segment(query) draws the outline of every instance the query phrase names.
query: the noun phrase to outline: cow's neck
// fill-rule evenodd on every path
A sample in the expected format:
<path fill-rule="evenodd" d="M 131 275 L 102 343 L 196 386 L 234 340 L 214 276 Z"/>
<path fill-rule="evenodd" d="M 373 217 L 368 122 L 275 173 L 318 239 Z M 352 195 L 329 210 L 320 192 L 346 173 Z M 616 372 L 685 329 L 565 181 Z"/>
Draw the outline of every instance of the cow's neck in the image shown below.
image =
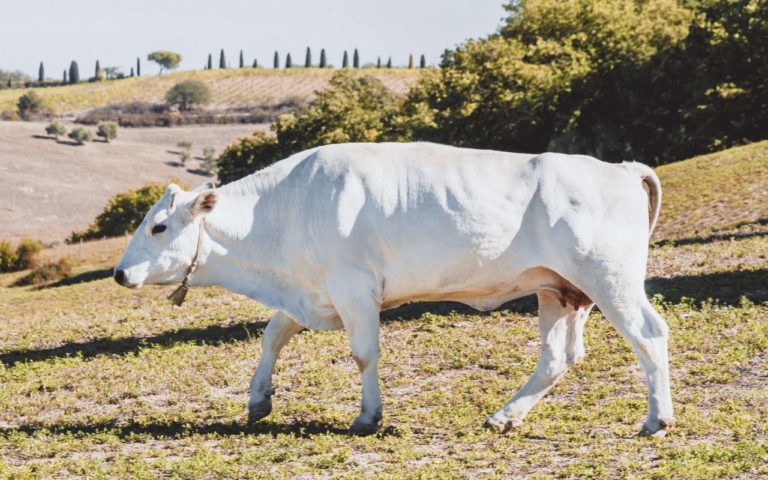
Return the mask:
<path fill-rule="evenodd" d="M 206 217 L 205 236 L 202 246 L 200 265 L 190 284 L 206 286 L 216 285 L 252 298 L 270 307 L 283 310 L 289 309 L 290 299 L 285 298 L 291 281 L 280 251 L 280 226 L 284 220 L 274 208 L 266 208 L 276 184 L 274 176 L 256 179 L 252 176 L 218 190 L 218 198 L 215 209 Z M 238 185 L 241 181 L 246 185 Z"/>

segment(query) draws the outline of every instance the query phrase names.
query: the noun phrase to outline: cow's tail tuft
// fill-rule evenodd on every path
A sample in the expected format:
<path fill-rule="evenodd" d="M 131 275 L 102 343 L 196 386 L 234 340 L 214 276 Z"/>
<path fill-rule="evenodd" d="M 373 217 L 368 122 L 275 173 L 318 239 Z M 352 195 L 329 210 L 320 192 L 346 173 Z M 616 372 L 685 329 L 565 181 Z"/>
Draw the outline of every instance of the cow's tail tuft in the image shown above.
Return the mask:
<path fill-rule="evenodd" d="M 636 162 L 628 162 L 621 165 L 628 168 L 640 177 L 644 188 L 648 195 L 649 231 L 649 236 L 652 234 L 656 226 L 659 216 L 662 198 L 662 192 L 660 180 L 654 171 L 648 166 L 644 164 Z"/>

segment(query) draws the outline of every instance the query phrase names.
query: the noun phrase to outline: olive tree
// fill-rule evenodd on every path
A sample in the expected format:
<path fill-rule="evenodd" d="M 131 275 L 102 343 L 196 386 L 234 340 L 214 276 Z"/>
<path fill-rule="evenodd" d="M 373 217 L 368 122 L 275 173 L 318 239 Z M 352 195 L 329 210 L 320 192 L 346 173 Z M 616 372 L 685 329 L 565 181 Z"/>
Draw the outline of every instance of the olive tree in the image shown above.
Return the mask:
<path fill-rule="evenodd" d="M 105 142 L 109 142 L 111 139 L 115 139 L 117 136 L 118 124 L 113 121 L 103 121 L 98 123 L 97 128 L 97 136 L 102 137 Z"/>
<path fill-rule="evenodd" d="M 191 79 L 179 83 L 173 86 L 166 94 L 166 101 L 171 105 L 178 105 L 180 110 L 185 111 L 190 110 L 196 106 L 205 104 L 210 101 L 210 91 L 204 81 Z"/>

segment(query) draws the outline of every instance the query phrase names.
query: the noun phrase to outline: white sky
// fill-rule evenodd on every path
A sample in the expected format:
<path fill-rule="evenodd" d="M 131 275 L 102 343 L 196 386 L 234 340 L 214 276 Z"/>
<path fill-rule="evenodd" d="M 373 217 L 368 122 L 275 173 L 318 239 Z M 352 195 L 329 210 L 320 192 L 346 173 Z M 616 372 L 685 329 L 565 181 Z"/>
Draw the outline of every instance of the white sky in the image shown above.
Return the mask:
<path fill-rule="evenodd" d="M 208 53 L 213 54 L 214 66 L 218 66 L 219 49 L 224 48 L 229 64 L 236 67 L 240 49 L 244 50 L 246 66 L 258 57 L 260 65 L 271 67 L 274 51 L 279 50 L 282 64 L 287 52 L 291 53 L 294 65 L 303 65 L 306 46 L 311 46 L 315 64 L 319 59 L 320 48 L 325 48 L 329 63 L 340 66 L 344 50 L 359 49 L 362 63 L 374 62 L 380 54 L 384 63 L 390 54 L 395 65 L 405 65 L 409 53 L 413 53 L 416 61 L 423 52 L 430 64 L 437 64 L 444 49 L 451 48 L 469 38 L 481 37 L 496 31 L 505 15 L 502 0 L 164 0 L 0 0 L 0 70 L 21 70 L 36 78 L 39 62 L 44 61 L 47 77 L 58 79 L 72 59 L 78 62 L 82 78 L 90 76 L 97 58 L 103 66 L 119 66 L 127 74 L 138 56 L 142 58 L 142 74 L 155 74 L 159 69 L 145 60 L 152 50 L 171 50 L 183 55 L 180 69 L 199 69 L 206 63 Z"/>

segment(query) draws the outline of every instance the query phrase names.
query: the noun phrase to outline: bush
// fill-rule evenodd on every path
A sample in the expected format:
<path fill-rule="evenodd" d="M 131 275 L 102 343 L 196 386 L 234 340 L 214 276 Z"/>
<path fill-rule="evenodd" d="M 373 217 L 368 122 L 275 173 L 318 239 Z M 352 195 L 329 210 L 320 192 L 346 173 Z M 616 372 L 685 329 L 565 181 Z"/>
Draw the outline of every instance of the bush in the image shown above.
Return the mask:
<path fill-rule="evenodd" d="M 272 126 L 277 138 L 272 138 L 262 133 L 243 138 L 225 150 L 218 161 L 219 178 L 222 183 L 233 181 L 299 151 L 326 144 L 349 142 L 374 142 L 400 139 L 394 123 L 399 110 L 400 100 L 377 79 L 370 77 L 353 77 L 347 72 L 339 71 L 331 79 L 326 89 L 318 93 L 315 102 L 303 113 L 282 115 Z"/>
<path fill-rule="evenodd" d="M 23 238 L 20 242 L 16 249 L 16 255 L 15 270 L 23 270 L 37 267 L 39 264 L 39 253 L 44 247 L 43 243 L 38 240 Z"/>
<path fill-rule="evenodd" d="M 124 235 L 125 232 L 134 232 L 151 206 L 163 195 L 165 188 L 162 184 L 152 183 L 139 188 L 120 193 L 111 198 L 108 202 L 102 213 L 98 215 L 88 229 L 82 232 L 73 232 L 68 240 L 70 243 L 85 240 Z"/>
<path fill-rule="evenodd" d="M 203 158 L 201 164 L 202 168 L 209 174 L 216 173 L 217 167 L 217 161 L 214 148 L 209 146 L 203 149 Z"/>
<path fill-rule="evenodd" d="M 58 121 L 53 121 L 47 126 L 45 130 L 47 134 L 53 136 L 57 142 L 60 136 L 66 135 L 67 131 L 66 126 L 62 122 Z"/>
<path fill-rule="evenodd" d="M 20 115 L 24 118 L 28 118 L 29 114 L 36 113 L 42 113 L 45 108 L 45 103 L 41 97 L 33 90 L 31 90 L 20 97 L 17 103 L 17 105 Z"/>
<path fill-rule="evenodd" d="M 17 256 L 15 251 L 10 243 L 6 241 L 0 241 L 0 272 L 11 272 L 16 270 Z"/>
<path fill-rule="evenodd" d="M 37 267 L 26 275 L 15 282 L 13 286 L 19 286 L 34 285 L 39 286 L 45 284 L 62 280 L 71 276 L 72 272 L 72 261 L 67 257 L 61 257 L 58 261 L 46 263 Z"/>
<path fill-rule="evenodd" d="M 68 137 L 76 142 L 80 145 L 82 145 L 86 142 L 91 142 L 93 137 L 91 131 L 81 127 L 77 127 L 71 131 L 68 135 Z"/>
<path fill-rule="evenodd" d="M 192 80 L 186 80 L 175 85 L 166 93 L 166 101 L 171 105 L 178 105 L 180 110 L 187 111 L 198 105 L 207 104 L 210 100 L 210 92 L 207 86 L 203 81 L 191 79 Z"/>
<path fill-rule="evenodd" d="M 177 143 L 177 147 L 181 148 L 180 157 L 181 165 L 185 165 L 187 161 L 191 158 L 191 150 L 193 143 L 188 140 L 182 140 Z"/>
<path fill-rule="evenodd" d="M 117 133 L 118 127 L 117 123 L 113 121 L 101 121 L 97 126 L 97 136 L 101 137 L 107 142 L 117 137 Z"/>

